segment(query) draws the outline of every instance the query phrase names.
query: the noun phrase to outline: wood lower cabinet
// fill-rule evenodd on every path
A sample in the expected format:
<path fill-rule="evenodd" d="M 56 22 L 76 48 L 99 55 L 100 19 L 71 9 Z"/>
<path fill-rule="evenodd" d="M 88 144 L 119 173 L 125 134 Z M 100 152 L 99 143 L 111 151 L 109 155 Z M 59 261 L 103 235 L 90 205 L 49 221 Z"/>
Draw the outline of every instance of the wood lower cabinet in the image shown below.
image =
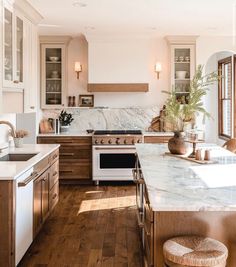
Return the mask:
<path fill-rule="evenodd" d="M 144 143 L 168 143 L 169 139 L 173 137 L 171 136 L 144 136 Z"/>
<path fill-rule="evenodd" d="M 50 163 L 46 169 L 34 182 L 34 206 L 33 204 L 34 214 L 33 219 L 34 223 L 33 236 L 35 237 L 39 231 L 52 210 L 58 202 L 59 198 L 59 188 L 58 183 L 59 175 L 59 171 L 58 150 L 50 155 L 49 159 Z"/>
<path fill-rule="evenodd" d="M 59 155 L 59 179 L 70 182 L 81 181 L 92 181 L 92 140 L 91 136 L 87 137 L 67 137 L 53 136 L 49 137 L 41 136 L 36 139 L 39 144 L 60 144 Z"/>
<path fill-rule="evenodd" d="M 39 177 L 34 181 L 34 236 L 36 236 L 42 225 L 48 216 L 49 214 L 49 186 L 50 172 L 51 171 L 47 170 Z"/>
<path fill-rule="evenodd" d="M 59 168 L 58 155 L 59 153 L 58 148 L 48 156 L 44 157 L 41 161 L 21 175 L 15 180 L 0 180 L 0 262 L 0 266 L 15 267 L 18 263 L 30 245 L 33 239 L 37 234 L 45 221 L 59 200 L 59 185 L 58 187 Z M 19 242 L 20 238 L 22 238 L 22 231 L 26 237 L 23 236 L 23 243 Z M 26 238 L 31 240 L 29 241 L 25 242 Z M 28 200 L 32 201 L 27 205 Z"/>

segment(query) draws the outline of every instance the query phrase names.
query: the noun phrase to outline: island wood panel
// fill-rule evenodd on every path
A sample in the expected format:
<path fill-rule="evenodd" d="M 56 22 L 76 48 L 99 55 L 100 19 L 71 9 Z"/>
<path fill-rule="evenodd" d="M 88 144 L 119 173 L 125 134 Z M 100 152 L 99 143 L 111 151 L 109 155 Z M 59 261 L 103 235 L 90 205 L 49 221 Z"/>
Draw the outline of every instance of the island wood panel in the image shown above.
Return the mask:
<path fill-rule="evenodd" d="M 173 137 L 171 136 L 144 136 L 144 143 L 168 143 L 169 139 Z"/>
<path fill-rule="evenodd" d="M 149 90 L 149 84 L 147 83 L 89 83 L 87 89 L 88 87 L 88 92 L 148 92 Z"/>
<path fill-rule="evenodd" d="M 229 256 L 227 262 L 227 267 L 236 267 L 236 236 L 235 232 L 236 226 L 236 211 L 224 211 L 220 212 L 212 211 L 188 212 L 173 212 L 154 212 L 154 266 L 157 267 L 163 266 L 164 261 L 162 252 L 162 248 L 165 241 L 173 237 L 183 235 L 198 235 L 213 238 L 222 242 L 226 245 L 229 251 Z"/>
<path fill-rule="evenodd" d="M 76 181 L 82 182 L 83 181 L 87 181 L 92 182 L 92 136 L 80 137 L 61 137 L 53 136 L 51 137 L 38 137 L 38 143 L 43 144 L 56 144 L 54 143 L 60 144 L 59 153 L 59 179 L 63 180 L 68 183 L 71 179 L 72 184 Z"/>
<path fill-rule="evenodd" d="M 0 266 L 8 266 L 12 267 L 15 266 L 15 245 L 14 247 L 15 241 L 15 203 L 15 181 L 0 181 Z"/>

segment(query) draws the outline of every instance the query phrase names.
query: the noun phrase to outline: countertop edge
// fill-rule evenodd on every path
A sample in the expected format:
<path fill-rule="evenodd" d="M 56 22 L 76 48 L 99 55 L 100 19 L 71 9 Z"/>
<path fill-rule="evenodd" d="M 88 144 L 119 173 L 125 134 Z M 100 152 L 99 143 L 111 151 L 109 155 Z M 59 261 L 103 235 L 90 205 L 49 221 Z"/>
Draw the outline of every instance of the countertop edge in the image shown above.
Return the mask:
<path fill-rule="evenodd" d="M 41 151 L 37 154 L 39 155 L 35 155 L 36 158 L 33 157 L 33 158 L 28 161 L 27 160 L 28 165 L 24 167 L 22 167 L 22 170 L 21 170 L 14 175 L 10 176 L 5 175 L 7 176 L 0 177 L 0 181 L 13 181 L 18 179 L 19 177 L 43 159 L 49 155 L 60 147 L 60 144 L 52 144 L 46 145 L 40 144 L 40 146 L 43 146 L 52 147 L 46 151 L 47 152 Z M 17 150 L 14 148 L 10 148 L 7 153 L 13 153 L 13 152 L 17 154 L 17 153 L 21 154 L 22 153 L 28 153 L 31 151 L 23 152 L 22 151 L 24 148 L 28 149 L 25 146 L 19 150 Z M 16 161 L 15 164 L 17 164 Z M 36 144 L 35 146 L 37 146 Z M 33 151 L 32 153 L 34 153 Z"/>

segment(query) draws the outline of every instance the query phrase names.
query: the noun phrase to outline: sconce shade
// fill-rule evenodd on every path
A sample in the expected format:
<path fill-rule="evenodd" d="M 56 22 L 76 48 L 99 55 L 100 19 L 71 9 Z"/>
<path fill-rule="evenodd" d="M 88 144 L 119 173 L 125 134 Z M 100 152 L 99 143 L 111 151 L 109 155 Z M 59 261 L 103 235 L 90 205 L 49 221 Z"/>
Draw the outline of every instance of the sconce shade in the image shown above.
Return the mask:
<path fill-rule="evenodd" d="M 155 64 L 155 71 L 157 72 L 161 72 L 162 71 L 162 67 L 161 62 L 160 64 L 159 62 Z"/>
<path fill-rule="evenodd" d="M 75 72 L 81 72 L 82 70 L 82 66 L 80 62 L 75 62 Z"/>

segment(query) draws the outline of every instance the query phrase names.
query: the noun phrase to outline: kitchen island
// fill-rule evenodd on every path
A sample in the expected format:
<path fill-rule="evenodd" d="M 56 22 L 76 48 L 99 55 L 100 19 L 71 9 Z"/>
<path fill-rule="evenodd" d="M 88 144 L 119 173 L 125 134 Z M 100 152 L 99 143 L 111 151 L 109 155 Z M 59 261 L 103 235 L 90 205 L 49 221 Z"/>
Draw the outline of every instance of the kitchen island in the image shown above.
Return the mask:
<path fill-rule="evenodd" d="M 142 239 L 146 264 L 149 266 L 163 267 L 162 245 L 169 238 L 180 235 L 196 235 L 212 237 L 224 243 L 229 248 L 229 257 L 227 263 L 228 267 L 236 266 L 236 237 L 235 233 L 236 225 L 236 158 L 234 154 L 219 147 L 214 145 L 207 145 L 211 150 L 212 159 L 216 163 L 203 165 L 165 154 L 168 150 L 167 145 L 149 144 L 136 144 L 138 158 L 141 169 L 137 168 L 135 177 L 139 194 L 138 201 L 138 219 L 142 235 Z"/>

